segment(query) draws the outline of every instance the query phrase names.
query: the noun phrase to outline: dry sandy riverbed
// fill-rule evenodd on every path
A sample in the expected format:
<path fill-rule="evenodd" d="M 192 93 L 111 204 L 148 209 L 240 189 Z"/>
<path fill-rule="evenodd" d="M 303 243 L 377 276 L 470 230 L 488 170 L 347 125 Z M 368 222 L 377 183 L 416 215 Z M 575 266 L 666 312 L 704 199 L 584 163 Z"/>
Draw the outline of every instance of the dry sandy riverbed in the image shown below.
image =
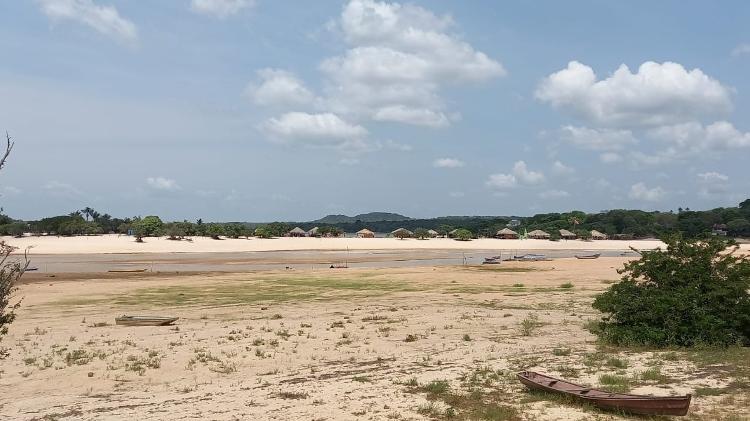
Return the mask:
<path fill-rule="evenodd" d="M 504 264 L 500 267 L 439 267 L 356 269 L 333 271 L 263 271 L 248 273 L 193 273 L 178 275 L 68 275 L 53 278 L 31 272 L 20 290 L 24 303 L 4 345 L 13 348 L 0 373 L 0 418 L 18 420 L 110 420 L 267 419 L 290 420 L 406 420 L 443 419 L 455 414 L 453 419 L 526 420 L 556 420 L 629 419 L 547 397 L 530 394 L 515 381 L 513 372 L 530 368 L 594 385 L 610 379 L 611 387 L 664 395 L 696 392 L 689 419 L 746 419 L 750 413 L 750 351 L 738 349 L 723 351 L 663 351 L 612 349 L 599 346 L 583 324 L 597 316 L 590 307 L 593 296 L 619 277 L 615 271 L 626 259 L 614 257 L 589 261 L 562 259 L 546 262 Z M 115 327 L 114 316 L 125 313 L 165 314 L 181 317 L 175 327 Z"/>

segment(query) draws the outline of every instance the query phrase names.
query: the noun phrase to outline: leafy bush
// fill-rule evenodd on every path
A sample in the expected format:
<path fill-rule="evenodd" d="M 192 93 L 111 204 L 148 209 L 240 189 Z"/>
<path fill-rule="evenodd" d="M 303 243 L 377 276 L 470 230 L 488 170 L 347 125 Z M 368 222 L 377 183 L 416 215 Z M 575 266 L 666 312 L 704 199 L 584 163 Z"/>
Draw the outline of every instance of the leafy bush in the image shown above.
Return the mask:
<path fill-rule="evenodd" d="M 643 251 L 641 259 L 629 262 L 618 272 L 624 275 L 621 281 L 596 297 L 593 307 L 605 314 L 593 331 L 606 342 L 623 345 L 676 346 L 750 344 L 750 257 L 734 254 L 738 247 L 734 242 L 715 238 L 697 239 L 686 239 L 677 236 L 664 239 L 667 246 L 666 250 Z"/>

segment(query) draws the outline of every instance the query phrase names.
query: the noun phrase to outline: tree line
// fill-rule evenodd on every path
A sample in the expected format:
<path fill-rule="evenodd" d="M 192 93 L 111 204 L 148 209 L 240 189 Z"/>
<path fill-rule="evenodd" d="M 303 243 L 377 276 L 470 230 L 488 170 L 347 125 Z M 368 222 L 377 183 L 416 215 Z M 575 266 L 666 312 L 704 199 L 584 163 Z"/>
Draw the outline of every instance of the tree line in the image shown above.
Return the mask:
<path fill-rule="evenodd" d="M 587 213 L 580 211 L 538 214 L 528 217 L 444 217 L 425 219 L 411 219 L 402 221 L 350 222 L 321 225 L 310 222 L 276 222 L 264 224 L 234 222 L 230 223 L 206 222 L 202 220 L 165 222 L 158 216 L 117 218 L 89 207 L 63 215 L 44 218 L 33 221 L 15 220 L 5 215 L 0 215 L 0 235 L 20 236 L 25 233 L 67 236 L 113 233 L 133 235 L 140 239 L 153 236 L 165 236 L 173 240 L 180 240 L 195 236 L 222 238 L 258 237 L 265 238 L 285 236 L 297 225 L 306 231 L 318 226 L 318 235 L 335 237 L 367 228 L 375 232 L 390 232 L 402 228 L 424 235 L 427 230 L 433 230 L 444 236 L 460 228 L 463 237 L 470 233 L 470 238 L 494 237 L 497 231 L 509 225 L 520 234 L 538 229 L 551 233 L 553 240 L 559 238 L 559 230 L 564 229 L 574 232 L 581 238 L 588 238 L 592 229 L 611 236 L 622 236 L 626 238 L 660 237 L 678 233 L 688 237 L 698 237 L 715 231 L 724 232 L 733 237 L 750 237 L 750 198 L 737 206 L 700 211 L 679 208 L 676 212 L 669 212 L 615 209 L 596 213 Z M 510 224 L 513 219 L 518 222 Z"/>

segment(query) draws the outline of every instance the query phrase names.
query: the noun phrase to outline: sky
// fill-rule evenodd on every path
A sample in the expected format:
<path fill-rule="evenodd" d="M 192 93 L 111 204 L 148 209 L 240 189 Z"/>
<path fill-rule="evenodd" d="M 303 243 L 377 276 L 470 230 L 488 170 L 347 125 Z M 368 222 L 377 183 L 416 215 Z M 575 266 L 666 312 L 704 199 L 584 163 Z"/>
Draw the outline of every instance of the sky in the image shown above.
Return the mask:
<path fill-rule="evenodd" d="M 702 209 L 735 205 L 750 196 L 750 77 L 750 2 L 723 2 L 721 8 L 708 1 L 518 1 L 497 2 L 333 0 L 309 1 L 232 0 L 17 0 L 0 4 L 0 129 L 10 133 L 16 146 L 0 176 L 0 204 L 9 216 L 29 220 L 89 207 L 120 217 L 157 214 L 168 220 L 255 221 L 306 221 L 333 214 L 391 211 L 414 217 L 454 215 L 528 215 L 577 209 L 589 212 L 618 208 L 653 210 Z"/>

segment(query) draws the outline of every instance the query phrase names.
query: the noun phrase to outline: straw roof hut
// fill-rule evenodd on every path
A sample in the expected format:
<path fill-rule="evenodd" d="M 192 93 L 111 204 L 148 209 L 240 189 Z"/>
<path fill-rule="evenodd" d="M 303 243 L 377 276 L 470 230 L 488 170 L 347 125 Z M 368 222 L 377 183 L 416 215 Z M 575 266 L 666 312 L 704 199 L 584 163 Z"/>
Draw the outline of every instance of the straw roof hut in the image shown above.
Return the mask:
<path fill-rule="evenodd" d="M 400 238 L 412 237 L 414 234 L 413 232 L 407 229 L 403 228 L 399 228 L 391 232 L 391 235 L 395 237 Z"/>
<path fill-rule="evenodd" d="M 311 229 L 306 232 L 306 235 L 310 237 L 316 237 L 320 235 L 319 232 L 319 227 L 315 226 L 317 227 L 315 227 Z"/>
<path fill-rule="evenodd" d="M 295 227 L 295 228 L 290 231 L 289 231 L 288 235 L 291 237 L 305 237 L 306 235 L 306 231 L 305 231 L 299 227 Z"/>
<path fill-rule="evenodd" d="M 596 230 L 592 230 L 590 234 L 592 239 L 595 240 L 605 240 L 609 237 L 607 235 L 600 232 Z"/>
<path fill-rule="evenodd" d="M 427 231 L 429 235 L 429 236 L 434 238 L 438 236 L 439 234 L 438 232 L 432 229 L 431 229 Z"/>
<path fill-rule="evenodd" d="M 564 229 L 560 229 L 559 231 L 561 238 L 566 239 L 576 239 L 577 237 L 578 236 L 574 233 Z"/>
<path fill-rule="evenodd" d="M 358 238 L 374 238 L 375 236 L 374 232 L 370 231 L 370 230 L 365 228 L 357 232 L 356 234 Z"/>
<path fill-rule="evenodd" d="M 527 236 L 532 239 L 550 239 L 550 234 L 541 230 L 534 230 L 530 232 L 529 232 Z"/>
<path fill-rule="evenodd" d="M 503 228 L 497 232 L 496 237 L 502 239 L 515 239 L 519 238 L 519 234 L 516 232 L 508 228 Z"/>

